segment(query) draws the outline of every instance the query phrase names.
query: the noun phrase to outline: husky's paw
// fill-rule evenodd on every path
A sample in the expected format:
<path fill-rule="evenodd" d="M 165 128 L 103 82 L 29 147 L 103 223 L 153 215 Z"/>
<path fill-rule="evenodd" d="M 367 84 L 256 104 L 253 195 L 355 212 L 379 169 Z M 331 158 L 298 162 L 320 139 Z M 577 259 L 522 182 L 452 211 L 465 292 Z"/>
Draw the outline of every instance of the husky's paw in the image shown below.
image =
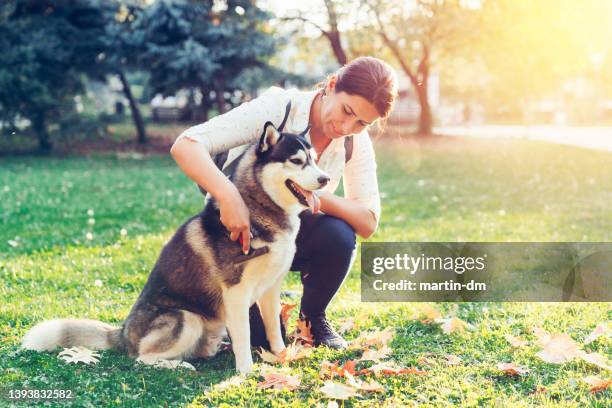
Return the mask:
<path fill-rule="evenodd" d="M 236 366 L 236 370 L 237 370 L 239 374 L 243 375 L 247 375 L 251 373 L 253 369 L 253 364 L 251 360 L 250 362 L 242 364 Z"/>

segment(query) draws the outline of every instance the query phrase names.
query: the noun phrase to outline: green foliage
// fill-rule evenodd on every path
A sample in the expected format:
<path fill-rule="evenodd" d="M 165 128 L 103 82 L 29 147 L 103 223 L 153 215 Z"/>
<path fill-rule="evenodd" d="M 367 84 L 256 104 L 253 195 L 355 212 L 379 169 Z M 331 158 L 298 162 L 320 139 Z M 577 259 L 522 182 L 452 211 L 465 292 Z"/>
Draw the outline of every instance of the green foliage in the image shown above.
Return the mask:
<path fill-rule="evenodd" d="M 30 121 L 43 149 L 49 149 L 51 144 L 48 128 L 49 124 L 57 123 L 57 119 L 74 110 L 74 95 L 81 91 L 83 87 L 79 73 L 86 71 L 95 63 L 97 57 L 106 47 L 104 41 L 105 23 L 113 10 L 112 3 L 95 0 L 81 0 L 69 2 L 54 0 L 37 1 L 29 0 L 14 0 L 2 3 L 0 16 L 0 110 L 2 114 L 0 120 L 11 123 L 23 117 Z"/>
<path fill-rule="evenodd" d="M 270 15 L 257 7 L 252 1 L 232 1 L 213 7 L 213 2 L 205 2 L 181 0 L 179 1 L 159 1 L 141 10 L 137 15 L 132 34 L 132 41 L 141 45 L 142 51 L 140 57 L 141 63 L 149 69 L 151 76 L 150 83 L 155 93 L 172 94 L 180 89 L 193 88 L 208 92 L 221 85 L 221 89 L 231 92 L 235 89 L 244 89 L 240 84 L 231 80 L 247 69 L 255 67 L 267 68 L 266 60 L 272 55 L 275 49 L 275 41 L 270 32 L 265 30 L 264 26 Z"/>
<path fill-rule="evenodd" d="M 313 406 L 328 403 L 317 390 L 322 384 L 318 373 L 323 360 L 344 362 L 357 357 L 356 353 L 317 349 L 311 358 L 292 364 L 291 373 L 301 375 L 303 386 L 294 393 L 257 389 L 257 378 L 249 378 L 244 384 L 223 390 L 213 386 L 233 375 L 233 355 L 227 350 L 212 359 L 196 363 L 197 372 L 147 368 L 114 351 L 104 351 L 97 366 L 67 365 L 53 353 L 22 352 L 17 345 L 26 330 L 34 323 L 47 318 L 78 316 L 118 323 L 126 317 L 162 247 L 178 225 L 202 208 L 201 194 L 168 157 L 119 155 L 61 159 L 32 157 L 4 158 L 0 174 L 0 294 L 0 388 L 72 389 L 76 398 L 61 405 L 85 406 L 105 404 L 128 406 L 177 406 L 191 403 L 195 406 Z M 379 145 L 377 149 L 384 218 L 374 239 L 381 241 L 497 241 L 611 241 L 612 220 L 607 201 L 612 181 L 610 153 L 525 141 L 500 142 L 451 140 L 447 143 Z M 359 257 L 329 311 L 334 324 L 351 317 L 360 325 L 345 335 L 354 340 L 362 331 L 391 327 L 398 333 L 391 344 L 393 361 L 405 366 L 420 366 L 429 372 L 425 375 L 378 378 L 387 390 L 348 401 L 345 406 L 405 406 L 416 403 L 426 406 L 492 406 L 603 407 L 612 404 L 610 390 L 592 395 L 581 378 L 607 374 L 580 361 L 558 365 L 546 364 L 535 356 L 536 346 L 512 351 L 504 337 L 508 333 L 536 343 L 530 329 L 538 325 L 551 332 L 566 332 L 580 343 L 599 322 L 612 319 L 608 303 L 536 303 L 438 304 L 444 315 L 454 315 L 476 326 L 474 331 L 447 335 L 434 325 L 426 325 L 410 317 L 420 308 L 417 304 L 360 303 L 359 299 Z M 523 377 L 505 377 L 495 369 L 497 363 L 511 361 L 529 367 L 532 373 Z M 589 352 L 610 353 L 610 340 L 603 337 L 585 347 Z M 299 291 L 299 275 L 290 273 L 285 288 Z M 450 367 L 443 363 L 448 353 L 461 357 L 461 363 Z M 420 365 L 421 356 L 438 361 L 429 367 Z M 548 391 L 534 393 L 540 385 Z"/>

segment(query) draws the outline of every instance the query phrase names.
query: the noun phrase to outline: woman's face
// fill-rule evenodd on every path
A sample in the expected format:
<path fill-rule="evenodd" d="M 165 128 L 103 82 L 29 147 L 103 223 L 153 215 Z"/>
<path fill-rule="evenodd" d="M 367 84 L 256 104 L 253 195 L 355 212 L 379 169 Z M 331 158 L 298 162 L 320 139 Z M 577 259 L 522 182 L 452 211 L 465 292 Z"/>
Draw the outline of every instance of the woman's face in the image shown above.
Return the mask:
<path fill-rule="evenodd" d="M 361 132 L 366 127 L 380 117 L 379 113 L 374 106 L 365 98 L 358 95 L 351 95 L 344 92 L 336 92 L 335 88 L 336 78 L 332 76 L 326 87 L 326 95 L 322 98 L 321 109 L 321 118 L 322 130 L 326 137 L 333 139 Z"/>

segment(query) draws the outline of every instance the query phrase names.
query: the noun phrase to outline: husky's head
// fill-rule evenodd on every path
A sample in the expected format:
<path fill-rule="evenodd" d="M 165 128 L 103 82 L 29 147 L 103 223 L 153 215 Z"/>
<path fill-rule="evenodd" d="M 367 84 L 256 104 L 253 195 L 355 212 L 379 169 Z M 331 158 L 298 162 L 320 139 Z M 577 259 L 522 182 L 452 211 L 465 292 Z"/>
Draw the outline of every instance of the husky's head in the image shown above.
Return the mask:
<path fill-rule="evenodd" d="M 261 175 L 264 187 L 272 199 L 280 206 L 284 208 L 297 204 L 303 207 L 310 207 L 307 198 L 311 191 L 323 188 L 330 180 L 329 176 L 320 169 L 315 163 L 314 150 L 304 137 L 309 128 L 298 135 L 278 131 L 271 122 L 267 122 L 256 150 L 257 160 L 262 167 Z"/>

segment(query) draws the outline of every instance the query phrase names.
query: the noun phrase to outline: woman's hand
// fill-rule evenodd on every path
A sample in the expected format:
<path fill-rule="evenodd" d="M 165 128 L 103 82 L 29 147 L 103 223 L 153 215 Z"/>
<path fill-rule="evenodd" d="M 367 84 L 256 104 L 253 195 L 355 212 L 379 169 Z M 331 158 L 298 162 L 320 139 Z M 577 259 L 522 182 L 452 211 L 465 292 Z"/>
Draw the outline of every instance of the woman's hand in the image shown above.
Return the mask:
<path fill-rule="evenodd" d="M 233 184 L 229 183 L 228 190 L 219 197 L 218 202 L 220 210 L 220 221 L 230 233 L 230 239 L 235 242 L 238 238 L 242 245 L 243 253 L 247 254 L 250 248 L 250 238 L 251 240 L 249 211 L 245 203 L 240 194 Z"/>

